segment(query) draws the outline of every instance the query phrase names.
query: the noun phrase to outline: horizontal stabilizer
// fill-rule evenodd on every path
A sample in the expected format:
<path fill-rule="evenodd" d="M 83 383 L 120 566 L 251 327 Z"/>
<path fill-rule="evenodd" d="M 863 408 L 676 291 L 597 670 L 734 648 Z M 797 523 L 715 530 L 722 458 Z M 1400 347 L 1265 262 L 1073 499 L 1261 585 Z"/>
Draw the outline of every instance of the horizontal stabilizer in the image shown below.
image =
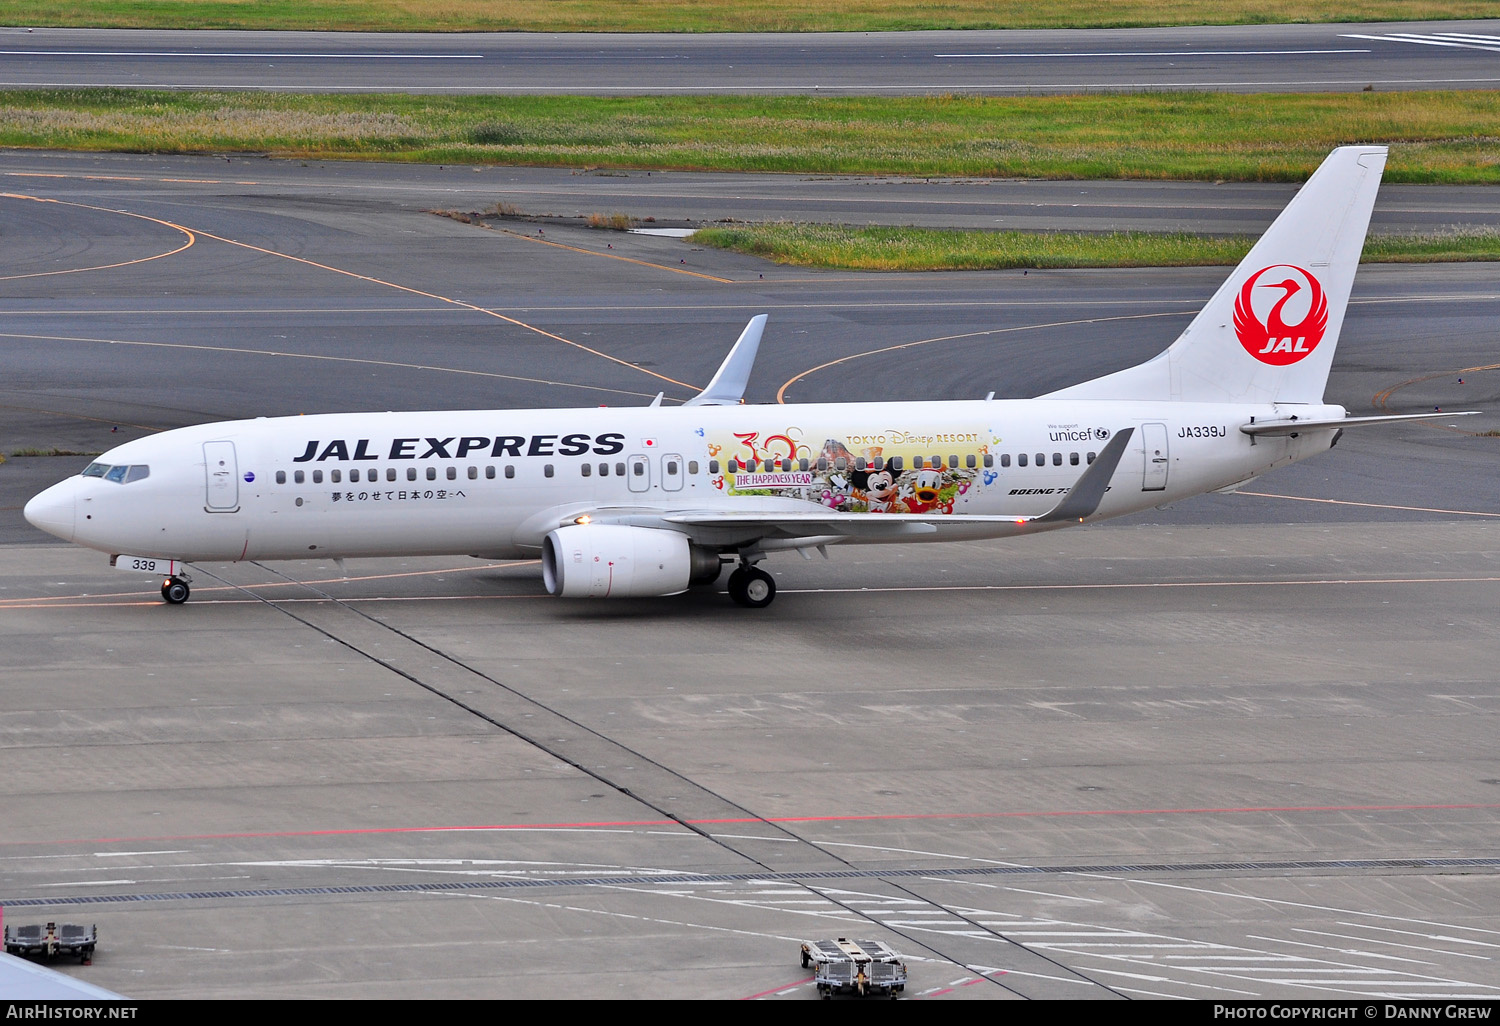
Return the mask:
<path fill-rule="evenodd" d="M 1480 411 L 1463 411 L 1450 413 L 1439 412 L 1401 415 L 1385 415 L 1316 420 L 1299 420 L 1295 419 L 1253 422 L 1241 426 L 1239 430 L 1245 434 L 1253 436 L 1284 436 L 1311 430 L 1365 426 L 1406 421 L 1419 421 L 1475 415 Z"/>
<path fill-rule="evenodd" d="M 1126 428 L 1117 432 L 1059 503 L 1051 510 L 1036 519 L 1037 523 L 1051 523 L 1065 521 L 1082 521 L 1096 512 L 1134 432 L 1134 428 Z"/>
<path fill-rule="evenodd" d="M 710 382 L 701 393 L 686 402 L 685 406 L 716 405 L 735 405 L 741 402 L 754 364 L 768 315 L 762 314 L 752 318 Z"/>

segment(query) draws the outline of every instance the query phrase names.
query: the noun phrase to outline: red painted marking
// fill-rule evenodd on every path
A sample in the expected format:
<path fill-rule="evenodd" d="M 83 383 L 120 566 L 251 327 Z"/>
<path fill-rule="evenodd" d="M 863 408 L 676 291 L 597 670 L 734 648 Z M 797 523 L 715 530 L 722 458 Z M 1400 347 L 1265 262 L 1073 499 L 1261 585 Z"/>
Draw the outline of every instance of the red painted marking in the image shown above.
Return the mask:
<path fill-rule="evenodd" d="M 814 981 L 815 977 L 807 977 L 807 978 L 788 984 L 786 984 L 742 998 L 741 1000 L 754 1000 L 762 998 L 768 995 L 777 994 L 792 988 L 805 985 Z"/>
<path fill-rule="evenodd" d="M 414 833 L 520 831 L 559 829 L 618 829 L 689 825 L 708 826 L 774 823 L 889 821 L 935 819 L 951 820 L 1161 815 L 1245 814 L 1343 812 L 1496 810 L 1500 803 L 1423 804 L 1390 805 L 1296 806 L 1213 808 L 987 812 L 975 813 L 923 813 L 868 815 L 706 819 L 678 821 L 668 819 L 530 824 L 500 824 L 356 828 L 325 830 L 243 832 L 195 835 L 173 835 L 6 842 L 19 846 L 45 844 L 93 844 L 287 837 L 302 837 Z"/>

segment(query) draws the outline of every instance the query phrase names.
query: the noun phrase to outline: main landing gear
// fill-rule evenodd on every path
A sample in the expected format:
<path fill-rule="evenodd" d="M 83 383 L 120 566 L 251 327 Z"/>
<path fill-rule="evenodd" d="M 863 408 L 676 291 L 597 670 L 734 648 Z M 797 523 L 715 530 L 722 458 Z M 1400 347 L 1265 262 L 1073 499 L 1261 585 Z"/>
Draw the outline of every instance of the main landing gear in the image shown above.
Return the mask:
<path fill-rule="evenodd" d="M 178 605 L 186 602 L 190 595 L 189 578 L 180 575 L 167 578 L 162 585 L 161 592 L 163 600 L 169 604 Z"/>
<path fill-rule="evenodd" d="M 728 593 L 736 604 L 749 608 L 763 608 L 769 605 L 775 597 L 776 585 L 773 577 L 768 573 L 751 564 L 743 563 L 730 574 L 727 583 Z"/>

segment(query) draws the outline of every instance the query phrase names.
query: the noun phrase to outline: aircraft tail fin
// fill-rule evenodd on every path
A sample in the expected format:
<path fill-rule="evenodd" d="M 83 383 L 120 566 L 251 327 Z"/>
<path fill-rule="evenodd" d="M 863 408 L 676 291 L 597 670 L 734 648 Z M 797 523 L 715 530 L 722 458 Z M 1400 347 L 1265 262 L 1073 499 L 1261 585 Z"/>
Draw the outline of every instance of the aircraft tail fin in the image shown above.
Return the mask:
<path fill-rule="evenodd" d="M 1052 393 L 1044 398 L 1133 399 L 1251 403 L 1321 403 L 1387 154 L 1385 146 L 1347 146 L 1330 154 L 1171 347 L 1146 363 Z"/>

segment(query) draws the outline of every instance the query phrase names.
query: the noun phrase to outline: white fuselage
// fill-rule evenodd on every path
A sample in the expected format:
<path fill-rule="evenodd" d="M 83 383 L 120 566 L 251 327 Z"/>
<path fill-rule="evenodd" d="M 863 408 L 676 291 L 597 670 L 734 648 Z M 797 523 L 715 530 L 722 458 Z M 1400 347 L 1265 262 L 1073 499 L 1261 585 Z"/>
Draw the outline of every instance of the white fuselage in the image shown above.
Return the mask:
<path fill-rule="evenodd" d="M 573 517 L 601 510 L 681 511 L 688 510 L 838 511 L 867 514 L 915 513 L 939 519 L 937 531 L 908 541 L 993 537 L 1028 531 L 1026 524 L 966 523 L 966 515 L 1032 517 L 1054 507 L 1114 432 L 1136 429 L 1093 520 L 1118 516 L 1240 483 L 1331 446 L 1334 429 L 1252 439 L 1238 429 L 1251 421 L 1343 417 L 1339 406 L 1036 399 L 999 401 L 342 414 L 234 421 L 174 430 L 118 446 L 94 466 L 149 468 L 143 473 L 74 477 L 42 493 L 26 507 L 29 520 L 58 536 L 103 551 L 194 561 L 459 554 L 512 558 L 536 555 L 547 533 Z M 724 552 L 756 540 L 725 536 L 718 546 Z M 764 548 L 813 544 L 801 538 Z"/>

